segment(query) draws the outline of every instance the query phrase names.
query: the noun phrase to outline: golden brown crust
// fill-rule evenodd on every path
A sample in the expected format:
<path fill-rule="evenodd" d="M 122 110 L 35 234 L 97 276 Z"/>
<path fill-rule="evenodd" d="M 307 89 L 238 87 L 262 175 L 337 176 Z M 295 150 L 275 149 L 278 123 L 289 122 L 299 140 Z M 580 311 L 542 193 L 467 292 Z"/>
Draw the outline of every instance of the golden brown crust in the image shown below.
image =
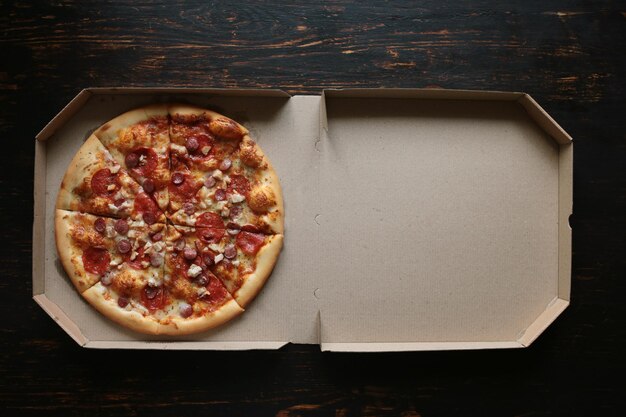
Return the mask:
<path fill-rule="evenodd" d="M 131 110 L 118 116 L 99 127 L 94 133 L 107 147 L 112 141 L 118 140 L 118 136 L 121 131 L 133 126 L 157 117 L 167 117 L 168 114 L 166 105 L 157 104 L 142 107 Z"/>
<path fill-rule="evenodd" d="M 186 319 L 176 316 L 172 316 L 169 320 L 161 322 L 157 329 L 157 334 L 170 335 L 183 335 L 196 333 L 208 330 L 224 324 L 244 312 L 244 310 L 234 299 L 230 299 L 217 310 L 201 316 Z"/>
<path fill-rule="evenodd" d="M 278 177 L 272 164 L 259 146 L 246 135 L 242 141 L 237 155 L 242 164 L 237 164 L 236 172 L 241 173 L 249 180 L 252 186 L 246 203 L 255 217 L 248 220 L 266 233 L 275 234 L 284 234 L 284 208 L 282 192 Z"/>
<path fill-rule="evenodd" d="M 268 236 L 267 243 L 260 249 L 255 258 L 256 267 L 253 273 L 246 276 L 243 285 L 233 295 L 238 304 L 244 308 L 255 298 L 264 285 L 271 273 L 276 263 L 283 244 L 283 235 L 279 235 Z"/>
<path fill-rule="evenodd" d="M 127 310 L 119 307 L 117 303 L 117 298 L 115 294 L 110 291 L 100 283 L 99 283 L 82 293 L 83 297 L 104 316 L 121 325 L 141 333 L 150 334 L 158 334 L 159 324 L 157 320 L 147 315 L 146 316 L 134 309 Z"/>
<path fill-rule="evenodd" d="M 77 213 L 57 209 L 55 215 L 55 241 L 60 260 L 71 281 L 78 291 L 82 293 L 91 287 L 99 281 L 99 277 L 86 271 L 83 266 L 81 257 L 82 255 L 82 249 L 76 244 L 72 238 L 72 229 L 73 220 L 77 215 Z"/>
<path fill-rule="evenodd" d="M 243 140 L 241 144 L 240 153 L 240 157 L 243 163 L 249 167 L 254 168 L 262 168 L 264 160 L 264 155 L 260 148 L 247 135 Z"/>
<path fill-rule="evenodd" d="M 249 133 L 248 130 L 242 125 L 233 120 L 214 111 L 187 104 L 174 103 L 168 106 L 168 112 L 174 121 L 188 121 L 197 118 L 205 118 L 209 123 L 209 128 L 212 133 L 227 139 L 238 139 Z"/>
<path fill-rule="evenodd" d="M 268 206 L 266 210 L 267 214 L 261 217 L 269 225 L 272 232 L 278 234 L 284 234 L 284 216 L 285 216 L 282 192 L 278 177 L 272 165 L 267 160 L 267 167 L 263 172 L 261 178 L 261 182 L 266 191 L 267 194 L 273 197 L 272 200 L 275 204 Z"/>
<path fill-rule="evenodd" d="M 276 200 L 273 192 L 271 188 L 267 187 L 257 187 L 249 193 L 248 203 L 250 207 L 254 212 L 259 214 L 266 213 L 274 206 L 276 205 Z"/>

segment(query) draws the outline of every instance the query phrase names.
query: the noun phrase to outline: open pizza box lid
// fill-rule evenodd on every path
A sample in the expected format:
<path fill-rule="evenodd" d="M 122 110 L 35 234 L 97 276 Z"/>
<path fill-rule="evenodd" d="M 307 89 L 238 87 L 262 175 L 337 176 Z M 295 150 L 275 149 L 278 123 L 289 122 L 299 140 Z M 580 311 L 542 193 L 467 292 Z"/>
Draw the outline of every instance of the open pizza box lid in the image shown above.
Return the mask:
<path fill-rule="evenodd" d="M 102 348 L 210 349 L 276 349 L 289 342 L 319 344 L 324 351 L 390 351 L 528 347 L 569 304 L 571 266 L 572 150 L 571 137 L 526 93 L 415 89 L 372 89 L 324 90 L 320 96 L 291 96 L 279 90 L 93 88 L 81 91 L 36 137 L 35 202 L 33 241 L 33 298 L 80 346 Z M 57 258 L 53 229 L 54 205 L 60 181 L 73 154 L 96 127 L 126 110 L 156 102 L 187 102 L 214 109 L 244 124 L 269 157 L 281 179 L 286 213 L 284 248 L 273 273 L 261 293 L 243 315 L 221 327 L 204 333 L 180 337 L 147 336 L 128 331 L 100 315 L 77 294 Z"/>

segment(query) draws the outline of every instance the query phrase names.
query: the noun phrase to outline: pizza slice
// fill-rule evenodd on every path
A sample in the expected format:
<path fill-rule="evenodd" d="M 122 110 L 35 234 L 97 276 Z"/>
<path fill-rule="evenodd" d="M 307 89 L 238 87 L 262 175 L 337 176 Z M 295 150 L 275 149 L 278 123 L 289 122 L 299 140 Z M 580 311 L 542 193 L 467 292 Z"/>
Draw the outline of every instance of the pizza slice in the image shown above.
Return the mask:
<path fill-rule="evenodd" d="M 117 219 L 63 210 L 56 210 L 55 221 L 57 249 L 62 263 L 75 287 L 82 293 L 99 282 L 105 286 L 126 281 L 157 279 L 163 262 L 165 245 L 161 243 L 164 237 L 165 225 L 159 223 L 148 225 L 142 220 L 134 221 L 130 219 Z"/>
<path fill-rule="evenodd" d="M 203 244 L 194 228 L 179 226 L 168 226 L 167 240 L 167 251 L 165 259 L 164 276 L 164 288 L 172 301 L 171 316 L 162 332 L 177 334 L 193 333 L 215 327 L 231 319 L 244 311 L 237 303 L 226 289 L 222 283 L 208 268 L 204 254 L 202 250 Z"/>
<path fill-rule="evenodd" d="M 115 118 L 98 128 L 94 133 L 120 165 L 126 168 L 130 174 L 157 203 L 162 210 L 166 209 L 169 201 L 168 192 L 168 185 L 170 181 L 169 158 L 169 119 L 166 105 L 152 105 L 129 111 Z"/>
<path fill-rule="evenodd" d="M 238 149 L 239 143 L 248 132 L 245 128 L 232 120 L 212 111 L 186 105 L 172 105 L 169 109 L 171 120 L 170 131 L 171 181 L 169 189 L 170 195 L 170 202 L 169 211 L 174 222 L 183 225 L 194 225 L 187 217 L 192 208 L 198 209 L 200 202 L 195 195 L 203 185 L 208 174 L 221 169 L 228 169 L 230 163 L 229 156 Z"/>
<path fill-rule="evenodd" d="M 172 177 L 170 211 L 170 219 L 177 224 L 204 227 L 202 217 L 208 213 L 219 213 L 225 221 L 239 226 L 250 225 L 266 233 L 283 233 L 284 208 L 278 178 L 270 162 L 255 142 L 251 140 L 244 127 L 229 119 L 216 113 L 203 110 L 202 116 L 206 119 L 200 126 L 205 126 L 206 134 L 201 134 L 184 123 L 185 120 L 196 120 L 201 116 L 196 115 L 190 118 L 188 109 L 185 117 L 181 116 L 182 111 L 177 106 L 170 109 L 172 120 L 171 135 Z M 211 135 L 211 128 L 214 124 L 219 127 L 213 130 L 227 136 Z M 199 142 L 202 142 L 206 155 L 202 151 L 198 156 Z M 197 137 L 206 138 L 197 141 Z M 198 113 L 202 109 L 194 109 Z"/>
<path fill-rule="evenodd" d="M 142 219 L 145 213 L 150 212 L 146 217 L 146 221 L 152 223 L 165 221 L 165 215 L 145 198 L 149 199 L 143 190 L 113 158 L 107 150 L 95 136 L 91 135 L 79 150 L 69 165 L 61 184 L 56 203 L 56 209 L 79 211 L 104 216 L 124 218 L 130 217 L 137 220 Z"/>
<path fill-rule="evenodd" d="M 81 293 L 83 297 L 97 310 L 106 317 L 124 326 L 139 332 L 157 334 L 160 327 L 160 320 L 169 301 L 163 288 L 163 270 L 166 246 L 165 242 L 166 224 L 147 225 L 141 221 L 130 221 L 99 218 L 86 224 L 83 217 L 84 230 L 94 236 L 102 235 L 107 242 L 108 253 L 100 263 L 102 269 L 96 282 Z M 59 220 L 71 225 L 77 224 L 74 219 L 63 216 Z M 87 215 L 72 213 L 79 217 Z M 107 259 L 109 267 L 105 267 Z M 100 225 L 104 221 L 104 228 Z"/>
<path fill-rule="evenodd" d="M 235 299 L 239 305 L 245 308 L 256 296 L 270 275 L 276 262 L 283 244 L 283 234 L 268 235 L 261 233 L 249 226 L 245 226 L 241 229 L 225 229 L 219 227 L 219 216 L 216 215 L 211 227 L 196 227 L 197 245 L 196 249 L 201 256 L 205 266 L 223 282 L 226 288 Z"/>

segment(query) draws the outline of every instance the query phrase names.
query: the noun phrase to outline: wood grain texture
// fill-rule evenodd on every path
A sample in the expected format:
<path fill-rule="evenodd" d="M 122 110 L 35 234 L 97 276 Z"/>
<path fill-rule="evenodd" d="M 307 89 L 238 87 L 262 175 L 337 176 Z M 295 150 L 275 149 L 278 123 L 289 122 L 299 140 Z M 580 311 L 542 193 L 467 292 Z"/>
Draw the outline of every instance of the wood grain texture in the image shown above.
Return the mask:
<path fill-rule="evenodd" d="M 0 3 L 0 132 L 4 146 L 0 156 L 1 241 L 0 262 L 0 334 L 0 405 L 5 415 L 178 416 L 183 415 L 250 416 L 443 416 L 447 415 L 506 416 L 618 416 L 626 413 L 623 389 L 626 304 L 626 120 L 624 116 L 626 85 L 626 4 L 622 1 L 471 2 L 335 1 L 317 5 L 312 2 L 88 2 L 58 1 L 36 6 L 29 2 Z M 521 350 L 376 354 L 321 354 L 316 346 L 289 346 L 277 352 L 169 352 L 105 351 L 80 349 L 31 299 L 31 246 L 34 134 L 83 87 L 124 86 L 279 87 L 293 93 L 317 94 L 324 87 L 438 87 L 528 91 L 575 139 L 572 305 L 530 348 Z"/>

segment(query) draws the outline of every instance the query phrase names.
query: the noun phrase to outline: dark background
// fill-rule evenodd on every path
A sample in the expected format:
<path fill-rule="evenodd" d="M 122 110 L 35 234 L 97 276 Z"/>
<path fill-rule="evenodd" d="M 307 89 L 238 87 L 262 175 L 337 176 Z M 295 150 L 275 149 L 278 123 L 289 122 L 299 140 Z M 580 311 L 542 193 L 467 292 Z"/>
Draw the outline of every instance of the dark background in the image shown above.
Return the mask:
<path fill-rule="evenodd" d="M 474 415 L 479 416 L 625 416 L 625 303 L 626 121 L 625 90 L 626 2 L 598 1 L 489 2 L 476 0 L 465 2 L 329 2 L 322 6 L 312 2 L 189 2 L 55 2 L 37 7 L 28 2 L 0 2 L 0 131 L 1 213 L 0 242 L 0 406 L 11 415 L 161 415 L 406 416 Z M 269 352 L 209 352 L 110 351 L 82 349 L 31 300 L 31 246 L 34 136 L 80 89 L 90 86 L 278 87 L 293 93 L 318 94 L 323 87 L 427 87 L 507 90 L 528 92 L 575 138 L 572 304 L 529 349 L 379 354 L 321 354 L 317 346 L 295 345 Z"/>

